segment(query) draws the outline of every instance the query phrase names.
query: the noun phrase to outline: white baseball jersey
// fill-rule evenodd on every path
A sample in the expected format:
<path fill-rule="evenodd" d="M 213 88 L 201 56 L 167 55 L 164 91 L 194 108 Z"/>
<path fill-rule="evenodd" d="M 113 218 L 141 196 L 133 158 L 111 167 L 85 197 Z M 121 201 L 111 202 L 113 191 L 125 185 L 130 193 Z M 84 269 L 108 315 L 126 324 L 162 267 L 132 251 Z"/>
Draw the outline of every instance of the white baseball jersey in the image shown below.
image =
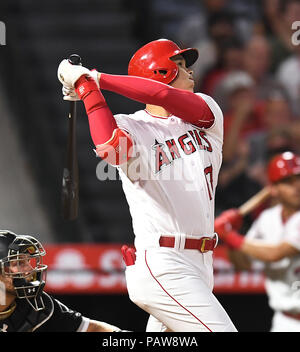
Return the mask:
<path fill-rule="evenodd" d="M 282 205 L 277 205 L 269 209 L 263 211 L 247 233 L 246 237 L 252 239 L 259 239 L 271 244 L 277 244 L 283 241 L 288 243 L 299 250 L 299 255 L 294 256 L 289 258 L 285 258 L 279 261 L 265 264 L 265 268 L 266 280 L 265 284 L 267 293 L 269 297 L 269 301 L 270 307 L 276 311 L 295 313 L 300 313 L 300 210 L 291 216 L 285 223 L 282 220 Z"/>
<path fill-rule="evenodd" d="M 137 258 L 134 265 L 127 266 L 125 274 L 130 300 L 151 315 L 147 327 L 147 331 L 213 331 L 236 331 L 228 315 L 212 293 L 213 279 L 212 252 L 201 253 L 197 250 L 185 250 L 184 245 L 186 236 L 194 237 L 213 236 L 214 230 L 214 196 L 222 157 L 223 129 L 223 118 L 221 110 L 211 97 L 201 94 L 202 98 L 206 101 L 215 117 L 214 125 L 208 129 L 201 129 L 174 116 L 164 118 L 152 116 L 143 110 L 131 115 L 115 115 L 118 126 L 129 132 L 134 141 L 136 158 L 129 161 L 127 170 L 123 167 L 118 168 L 132 217 Z M 170 235 L 175 237 L 174 248 L 159 247 L 159 239 L 161 235 Z"/>
<path fill-rule="evenodd" d="M 214 230 L 214 198 L 218 175 L 222 158 L 223 128 L 223 116 L 219 107 L 212 98 L 201 93 L 197 93 L 207 102 L 215 117 L 214 125 L 208 129 L 201 129 L 175 116 L 165 117 L 152 116 L 144 109 L 130 115 L 119 114 L 115 116 L 118 126 L 128 132 L 134 140 L 134 153 L 138 157 L 130 162 L 127 174 L 119 167 L 120 176 L 123 184 L 123 188 L 128 202 L 133 222 L 133 229 L 136 236 L 135 243 L 136 248 L 146 248 L 157 244 L 160 235 L 187 234 L 191 236 L 213 236 Z"/>

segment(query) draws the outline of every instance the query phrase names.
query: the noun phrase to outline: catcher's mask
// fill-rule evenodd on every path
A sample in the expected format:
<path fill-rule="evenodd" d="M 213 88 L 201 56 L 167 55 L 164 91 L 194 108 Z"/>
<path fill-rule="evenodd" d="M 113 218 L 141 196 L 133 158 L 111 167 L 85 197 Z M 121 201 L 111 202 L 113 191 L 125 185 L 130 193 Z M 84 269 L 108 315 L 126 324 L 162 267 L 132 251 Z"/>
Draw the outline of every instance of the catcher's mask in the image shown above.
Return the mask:
<path fill-rule="evenodd" d="M 45 308 L 42 296 L 43 289 L 45 285 L 47 265 L 43 264 L 42 259 L 46 252 L 40 242 L 35 238 L 29 235 L 17 235 L 9 231 L 4 231 L 0 230 L 0 272 L 3 277 L 12 277 L 13 284 L 17 297 L 21 299 L 25 298 L 34 310 L 38 311 Z"/>

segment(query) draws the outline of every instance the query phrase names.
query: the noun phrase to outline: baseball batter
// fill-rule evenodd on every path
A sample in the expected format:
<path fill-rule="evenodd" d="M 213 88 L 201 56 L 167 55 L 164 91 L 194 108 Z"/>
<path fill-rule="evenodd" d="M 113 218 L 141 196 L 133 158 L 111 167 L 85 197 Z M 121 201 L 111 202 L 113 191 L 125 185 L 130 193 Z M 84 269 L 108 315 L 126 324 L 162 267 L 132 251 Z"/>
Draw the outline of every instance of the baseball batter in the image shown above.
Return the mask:
<path fill-rule="evenodd" d="M 275 332 L 286 331 L 300 332 L 300 157 L 290 152 L 286 152 L 273 158 L 270 162 L 268 168 L 268 176 L 272 186 L 272 194 L 279 200 L 278 204 L 262 212 L 250 229 L 245 237 L 241 236 L 234 228 L 241 224 L 238 213 L 233 209 L 226 211 L 216 219 L 215 228 L 222 239 L 232 248 L 236 249 L 231 257 L 237 268 L 248 269 L 251 263 L 247 258 L 257 259 L 265 262 L 265 270 L 266 278 L 265 285 L 270 307 L 275 311 L 273 318 L 271 330 Z"/>
<path fill-rule="evenodd" d="M 88 116 L 91 135 L 99 156 L 118 168 L 131 214 L 135 238 L 136 254 L 130 249 L 124 252 L 127 286 L 130 298 L 136 304 L 150 314 L 147 331 L 196 331 L 211 332 L 236 330 L 228 315 L 213 294 L 213 277 L 212 252 L 217 243 L 214 227 L 214 197 L 222 156 L 223 130 L 223 117 L 220 108 L 212 98 L 203 94 L 193 92 L 194 88 L 193 71 L 189 68 L 198 58 L 198 50 L 190 48 L 182 50 L 173 41 L 162 39 L 148 43 L 137 51 L 130 60 L 128 71 L 129 75 L 113 75 L 101 73 L 78 66 L 73 66 L 65 59 L 58 67 L 58 77 L 62 84 L 66 100 L 82 99 Z M 129 115 L 121 114 L 113 116 L 100 90 L 109 90 L 145 104 L 146 108 Z"/>

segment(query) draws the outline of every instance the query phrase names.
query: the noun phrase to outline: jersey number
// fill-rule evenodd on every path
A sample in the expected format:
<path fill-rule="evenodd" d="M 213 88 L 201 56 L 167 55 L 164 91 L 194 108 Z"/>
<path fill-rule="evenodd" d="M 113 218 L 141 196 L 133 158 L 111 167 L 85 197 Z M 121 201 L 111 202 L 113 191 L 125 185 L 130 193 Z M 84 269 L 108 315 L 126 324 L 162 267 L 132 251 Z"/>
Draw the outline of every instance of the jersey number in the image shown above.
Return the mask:
<path fill-rule="evenodd" d="M 207 186 L 209 197 L 210 200 L 212 200 L 213 188 L 213 171 L 212 164 L 204 169 L 205 178 Z"/>

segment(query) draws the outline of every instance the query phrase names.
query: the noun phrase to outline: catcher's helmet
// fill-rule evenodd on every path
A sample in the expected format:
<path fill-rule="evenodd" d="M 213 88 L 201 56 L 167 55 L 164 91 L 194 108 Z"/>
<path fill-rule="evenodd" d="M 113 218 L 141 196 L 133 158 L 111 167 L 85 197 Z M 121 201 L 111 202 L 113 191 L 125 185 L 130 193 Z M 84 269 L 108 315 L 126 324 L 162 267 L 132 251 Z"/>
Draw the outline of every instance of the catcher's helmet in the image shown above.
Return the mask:
<path fill-rule="evenodd" d="M 168 84 L 174 80 L 178 73 L 178 68 L 175 62 L 169 59 L 179 54 L 183 56 L 186 61 L 186 66 L 189 67 L 194 64 L 198 57 L 198 50 L 194 48 L 181 49 L 172 41 L 165 39 L 160 39 L 158 40 L 152 41 L 140 48 L 132 57 L 129 63 L 128 70 L 128 74 L 134 76 L 138 76 L 156 80 L 163 83 Z"/>
<path fill-rule="evenodd" d="M 44 303 L 41 295 L 45 285 L 45 281 L 47 266 L 42 263 L 42 258 L 45 254 L 45 250 L 39 241 L 34 237 L 27 235 L 19 235 L 7 230 L 0 230 L 0 275 L 7 277 L 11 277 L 16 294 L 18 298 L 25 298 L 28 302 L 36 311 L 44 309 Z"/>
<path fill-rule="evenodd" d="M 288 151 L 278 155 L 272 158 L 268 165 L 268 176 L 270 183 L 274 183 L 293 175 L 300 175 L 300 156 Z"/>

